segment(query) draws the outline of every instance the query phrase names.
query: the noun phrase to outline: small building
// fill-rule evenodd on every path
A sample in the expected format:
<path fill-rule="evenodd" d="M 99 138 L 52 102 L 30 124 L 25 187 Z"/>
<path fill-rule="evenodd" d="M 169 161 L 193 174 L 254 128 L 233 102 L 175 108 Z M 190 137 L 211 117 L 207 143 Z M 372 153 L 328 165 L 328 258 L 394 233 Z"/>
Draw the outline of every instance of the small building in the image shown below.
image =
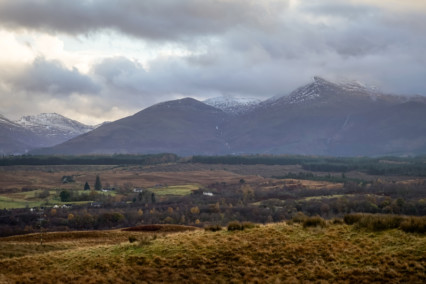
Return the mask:
<path fill-rule="evenodd" d="M 90 205 L 91 207 L 100 208 L 102 204 L 99 202 L 91 202 Z"/>

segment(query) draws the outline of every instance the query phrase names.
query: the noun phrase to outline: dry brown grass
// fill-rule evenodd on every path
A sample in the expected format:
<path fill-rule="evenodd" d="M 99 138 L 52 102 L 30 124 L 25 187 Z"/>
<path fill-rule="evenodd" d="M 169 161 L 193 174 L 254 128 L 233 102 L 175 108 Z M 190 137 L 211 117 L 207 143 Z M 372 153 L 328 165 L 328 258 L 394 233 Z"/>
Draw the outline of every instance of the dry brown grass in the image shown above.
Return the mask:
<path fill-rule="evenodd" d="M 201 230 L 163 235 L 145 242 L 128 243 L 129 233 L 140 236 L 147 233 L 112 231 L 99 232 L 100 236 L 90 232 L 86 235 L 79 232 L 69 238 L 75 241 L 88 239 L 88 235 L 98 237 L 98 242 L 69 248 L 59 251 L 52 250 L 48 252 L 0 260 L 0 281 L 13 283 L 19 281 L 23 283 L 43 282 L 48 283 L 149 283 L 153 282 L 184 283 L 240 283 L 244 282 L 273 283 L 322 282 L 339 283 L 371 283 L 375 282 L 388 283 L 424 283 L 426 279 L 425 271 L 426 259 L 426 243 L 425 236 L 405 233 L 399 230 L 392 230 L 381 232 L 363 232 L 346 225 L 330 225 L 326 228 L 304 228 L 299 224 L 289 226 L 282 223 L 262 226 L 248 230 L 231 232 L 225 231 L 213 232 Z M 0 240 L 11 245 L 32 244 L 37 241 L 29 239 L 21 240 L 23 236 Z M 59 234 L 56 244 L 60 245 L 62 240 L 69 240 L 65 236 Z"/>
<path fill-rule="evenodd" d="M 198 230 L 199 228 L 191 226 L 178 225 L 162 224 L 154 224 L 152 225 L 144 225 L 133 227 L 122 229 L 122 231 L 135 232 L 178 232 L 191 231 Z"/>

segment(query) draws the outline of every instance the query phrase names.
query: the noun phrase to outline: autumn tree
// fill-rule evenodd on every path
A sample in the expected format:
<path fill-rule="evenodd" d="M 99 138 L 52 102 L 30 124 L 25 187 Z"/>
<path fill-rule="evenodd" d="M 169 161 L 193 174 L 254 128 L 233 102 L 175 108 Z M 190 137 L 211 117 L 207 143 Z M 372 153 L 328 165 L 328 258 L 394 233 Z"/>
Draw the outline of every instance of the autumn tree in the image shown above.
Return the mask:
<path fill-rule="evenodd" d="M 200 213 L 200 210 L 198 206 L 194 206 L 196 207 L 192 207 L 190 210 L 191 213 L 195 215 Z"/>

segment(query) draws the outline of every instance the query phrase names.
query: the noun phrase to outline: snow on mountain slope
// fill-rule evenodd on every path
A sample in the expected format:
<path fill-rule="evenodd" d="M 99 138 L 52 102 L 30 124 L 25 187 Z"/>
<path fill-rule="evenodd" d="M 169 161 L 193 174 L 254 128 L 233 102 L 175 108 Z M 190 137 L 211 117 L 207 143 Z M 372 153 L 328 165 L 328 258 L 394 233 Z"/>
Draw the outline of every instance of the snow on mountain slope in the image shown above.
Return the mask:
<path fill-rule="evenodd" d="M 316 100 L 322 97 L 330 94 L 353 95 L 366 97 L 373 100 L 382 95 L 376 88 L 372 88 L 356 81 L 350 81 L 335 83 L 330 82 L 320 77 L 314 77 L 313 82 L 297 89 L 288 95 L 281 95 L 275 96 L 265 101 L 264 104 L 270 105 L 275 103 L 298 104 Z"/>
<path fill-rule="evenodd" d="M 0 114 L 0 154 L 23 154 L 35 148 L 48 147 L 61 143 L 94 129 L 94 126 L 88 126 L 55 113 L 44 113 L 39 115 L 29 116 L 25 116 L 17 121 L 12 121 Z"/>
<path fill-rule="evenodd" d="M 2 115 L 0 113 L 0 124 L 5 125 L 16 126 L 20 126 L 15 123 L 16 122 L 11 121 Z"/>
<path fill-rule="evenodd" d="M 204 103 L 209 105 L 220 109 L 228 113 L 237 115 L 248 111 L 252 109 L 261 102 L 261 100 L 252 98 L 239 97 L 223 96 L 219 96 L 221 97 L 216 97 L 205 100 Z"/>
<path fill-rule="evenodd" d="M 72 138 L 90 131 L 94 129 L 94 126 L 89 126 L 55 113 L 42 113 L 42 114 L 30 116 L 24 116 L 16 122 L 16 123 L 29 130 L 38 136 L 43 138 L 43 146 L 51 146 L 68 140 Z"/>

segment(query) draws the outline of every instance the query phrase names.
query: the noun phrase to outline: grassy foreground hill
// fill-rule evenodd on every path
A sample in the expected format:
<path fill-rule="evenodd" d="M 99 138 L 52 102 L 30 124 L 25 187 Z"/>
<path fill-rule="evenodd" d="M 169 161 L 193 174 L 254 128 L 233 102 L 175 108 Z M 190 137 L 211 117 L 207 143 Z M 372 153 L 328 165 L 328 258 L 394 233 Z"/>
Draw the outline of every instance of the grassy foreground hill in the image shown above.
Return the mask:
<path fill-rule="evenodd" d="M 304 228 L 299 224 L 276 223 L 239 231 L 229 231 L 223 230 L 216 232 L 205 231 L 200 229 L 171 233 L 167 231 L 143 232 L 113 230 L 107 231 L 63 232 L 42 234 L 43 245 L 40 245 L 40 234 L 17 236 L 0 239 L 0 283 L 142 283 L 163 282 L 186 283 L 237 283 L 241 282 L 276 283 L 320 282 L 399 283 L 426 283 L 426 235 L 407 233 L 397 229 L 373 232 L 342 224 L 329 224 L 324 228 Z"/>

